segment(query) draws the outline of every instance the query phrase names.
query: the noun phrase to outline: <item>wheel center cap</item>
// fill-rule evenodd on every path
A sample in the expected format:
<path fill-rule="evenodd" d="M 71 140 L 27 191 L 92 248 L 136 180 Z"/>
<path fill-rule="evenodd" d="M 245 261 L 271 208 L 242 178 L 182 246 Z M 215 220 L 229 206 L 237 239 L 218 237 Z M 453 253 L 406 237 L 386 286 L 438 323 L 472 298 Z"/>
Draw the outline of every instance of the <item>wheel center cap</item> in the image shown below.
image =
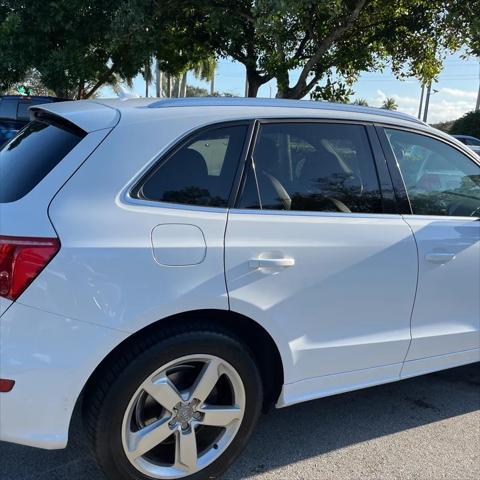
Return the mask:
<path fill-rule="evenodd" d="M 192 419 L 194 415 L 195 411 L 193 406 L 189 403 L 185 403 L 187 404 L 180 404 L 176 407 L 177 409 L 177 416 L 178 420 L 182 423 L 189 423 Z"/>

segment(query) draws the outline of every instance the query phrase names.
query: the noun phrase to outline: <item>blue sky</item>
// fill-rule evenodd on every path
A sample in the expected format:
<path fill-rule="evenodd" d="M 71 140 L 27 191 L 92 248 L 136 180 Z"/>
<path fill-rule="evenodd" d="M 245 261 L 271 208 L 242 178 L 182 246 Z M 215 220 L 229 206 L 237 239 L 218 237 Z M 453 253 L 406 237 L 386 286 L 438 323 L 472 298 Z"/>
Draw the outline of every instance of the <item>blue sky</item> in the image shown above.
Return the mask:
<path fill-rule="evenodd" d="M 480 67 L 478 59 L 474 57 L 463 59 L 459 53 L 446 57 L 444 69 L 433 87 L 437 92 L 432 95 L 431 100 L 428 119 L 430 123 L 454 119 L 475 108 L 480 78 Z M 354 98 L 365 98 L 371 106 L 380 106 L 386 97 L 394 97 L 399 105 L 399 110 L 417 116 L 421 87 L 417 80 L 413 79 L 402 81 L 396 79 L 387 67 L 383 72 L 368 72 L 363 74 L 353 88 L 355 92 Z M 228 60 L 220 60 L 218 66 L 216 74 L 216 90 L 231 93 L 236 96 L 243 96 L 245 85 L 245 70 L 242 64 Z M 274 97 L 276 92 L 276 81 L 272 80 L 260 88 L 258 97 Z M 144 79 L 140 76 L 135 79 L 133 91 L 140 96 L 145 96 L 145 86 Z M 189 72 L 188 77 L 189 84 L 208 88 L 208 84 L 195 79 L 193 73 Z M 112 96 L 111 89 L 103 89 L 102 94 L 106 96 Z M 149 91 L 154 94 L 153 86 Z M 291 75 L 293 81 L 296 72 Z"/>

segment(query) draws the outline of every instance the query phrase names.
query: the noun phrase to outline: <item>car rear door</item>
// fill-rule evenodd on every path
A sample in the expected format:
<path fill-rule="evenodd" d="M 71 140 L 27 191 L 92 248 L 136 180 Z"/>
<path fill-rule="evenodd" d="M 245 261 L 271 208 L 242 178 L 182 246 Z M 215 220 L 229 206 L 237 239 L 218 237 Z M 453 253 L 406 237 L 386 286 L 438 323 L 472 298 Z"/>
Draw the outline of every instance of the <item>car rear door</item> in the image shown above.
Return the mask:
<path fill-rule="evenodd" d="M 414 233 L 418 249 L 419 265 L 418 288 L 412 318 L 412 343 L 407 356 L 402 376 L 409 376 L 480 360 L 480 165 L 454 145 L 426 134 L 396 129 L 379 129 L 399 195 L 408 194 L 409 204 L 404 216 Z"/>
<path fill-rule="evenodd" d="M 384 381 L 397 380 L 410 342 L 410 317 L 414 299 L 417 274 L 417 253 L 411 230 L 399 214 L 393 213 L 388 201 L 390 182 L 385 164 L 375 163 L 372 151 L 377 149 L 378 139 L 367 134 L 369 127 L 359 124 L 331 123 L 307 121 L 260 122 L 251 152 L 243 185 L 235 208 L 230 211 L 225 240 L 226 277 L 231 309 L 261 322 L 278 342 L 284 359 L 285 385 L 279 404 L 283 405 Z"/>

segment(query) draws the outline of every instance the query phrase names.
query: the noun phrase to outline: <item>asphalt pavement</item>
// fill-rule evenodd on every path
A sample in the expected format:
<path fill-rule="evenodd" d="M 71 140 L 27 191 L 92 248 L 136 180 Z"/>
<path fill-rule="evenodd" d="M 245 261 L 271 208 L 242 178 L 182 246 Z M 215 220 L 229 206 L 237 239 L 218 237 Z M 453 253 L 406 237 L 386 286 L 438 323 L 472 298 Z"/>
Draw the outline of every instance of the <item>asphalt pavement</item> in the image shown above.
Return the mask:
<path fill-rule="evenodd" d="M 478 480 L 480 476 L 480 363 L 395 383 L 327 398 L 272 412 L 262 418 L 250 443 L 243 455 L 225 475 L 224 480 L 254 479 L 259 480 L 381 480 L 442 480 Z M 69 447 L 60 451 L 45 451 L 0 442 L 0 480 L 105 480 L 104 476 L 99 472 L 86 447 L 80 420 L 74 419 Z"/>

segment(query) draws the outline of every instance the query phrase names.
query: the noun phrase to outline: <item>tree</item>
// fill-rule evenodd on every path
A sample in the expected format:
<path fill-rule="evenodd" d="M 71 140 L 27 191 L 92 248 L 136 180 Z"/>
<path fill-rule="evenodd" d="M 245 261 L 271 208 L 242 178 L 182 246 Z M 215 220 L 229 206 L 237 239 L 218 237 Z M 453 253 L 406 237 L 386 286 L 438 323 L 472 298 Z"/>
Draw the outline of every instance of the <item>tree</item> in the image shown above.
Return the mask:
<path fill-rule="evenodd" d="M 209 96 L 209 92 L 208 90 L 204 88 L 187 85 L 186 90 L 186 96 L 189 97 L 205 97 Z"/>
<path fill-rule="evenodd" d="M 453 123 L 449 131 L 450 134 L 459 134 L 470 135 L 480 139 L 480 112 L 472 112 L 474 111 L 467 113 L 463 116 L 455 121 Z"/>
<path fill-rule="evenodd" d="M 150 58 L 141 45 L 148 45 L 148 36 L 137 18 L 132 17 L 132 9 L 129 4 L 134 2 L 107 0 L 63 0 L 25 1 L 5 0 L 3 4 L 3 19 L 0 17 L 0 88 L 5 88 L 22 79 L 28 71 L 33 68 L 41 75 L 42 83 L 59 96 L 74 98 L 87 98 L 93 95 L 105 84 L 114 84 L 118 78 L 130 78 L 138 73 Z"/>
<path fill-rule="evenodd" d="M 12 85 L 5 93 L 8 94 L 19 94 L 21 87 L 27 87 L 30 94 L 35 95 L 42 95 L 49 96 L 55 94 L 43 85 L 42 81 L 41 76 L 38 71 L 33 69 L 28 71 L 23 80 Z"/>
<path fill-rule="evenodd" d="M 397 110 L 398 108 L 398 106 L 394 98 L 392 97 L 387 97 L 383 102 L 381 108 L 387 110 Z"/>
<path fill-rule="evenodd" d="M 191 35 L 208 34 L 210 43 L 218 55 L 232 58 L 245 66 L 248 80 L 248 96 L 256 96 L 260 86 L 275 78 L 278 86 L 278 98 L 302 98 L 314 90 L 320 82 L 320 90 L 313 95 L 317 97 L 348 90 L 360 72 L 382 68 L 388 63 L 398 77 L 415 76 L 427 83 L 440 73 L 444 49 L 457 49 L 465 39 L 464 25 L 472 21 L 463 14 L 462 6 L 469 4 L 474 12 L 480 11 L 480 0 L 396 0 L 246 0 L 187 0 L 183 1 L 165 0 L 161 7 L 168 17 L 189 18 L 193 27 Z M 455 22 L 447 12 L 451 10 L 455 11 Z M 292 75 L 293 70 L 298 71 L 298 75 Z"/>
<path fill-rule="evenodd" d="M 213 95 L 215 92 L 215 74 L 217 66 L 216 60 L 214 56 L 210 56 L 202 59 L 193 66 L 193 71 L 196 78 L 201 80 L 210 81 L 210 95 Z"/>
<path fill-rule="evenodd" d="M 188 35 L 191 25 L 188 18 L 182 21 L 157 15 L 161 0 L 1 0 L 0 8 L 0 91 L 9 89 L 12 85 L 23 80 L 29 71 L 33 69 L 39 73 L 43 85 L 59 96 L 79 99 L 94 96 L 103 85 L 114 85 L 119 81 L 129 80 L 141 72 L 148 81 L 151 77 L 150 65 L 152 57 L 158 57 L 161 70 L 173 76 L 191 62 L 207 56 L 204 46 L 209 46 L 200 33 L 194 37 Z"/>
<path fill-rule="evenodd" d="M 368 107 L 369 105 L 367 100 L 362 98 L 358 98 L 352 103 L 355 105 Z"/>

